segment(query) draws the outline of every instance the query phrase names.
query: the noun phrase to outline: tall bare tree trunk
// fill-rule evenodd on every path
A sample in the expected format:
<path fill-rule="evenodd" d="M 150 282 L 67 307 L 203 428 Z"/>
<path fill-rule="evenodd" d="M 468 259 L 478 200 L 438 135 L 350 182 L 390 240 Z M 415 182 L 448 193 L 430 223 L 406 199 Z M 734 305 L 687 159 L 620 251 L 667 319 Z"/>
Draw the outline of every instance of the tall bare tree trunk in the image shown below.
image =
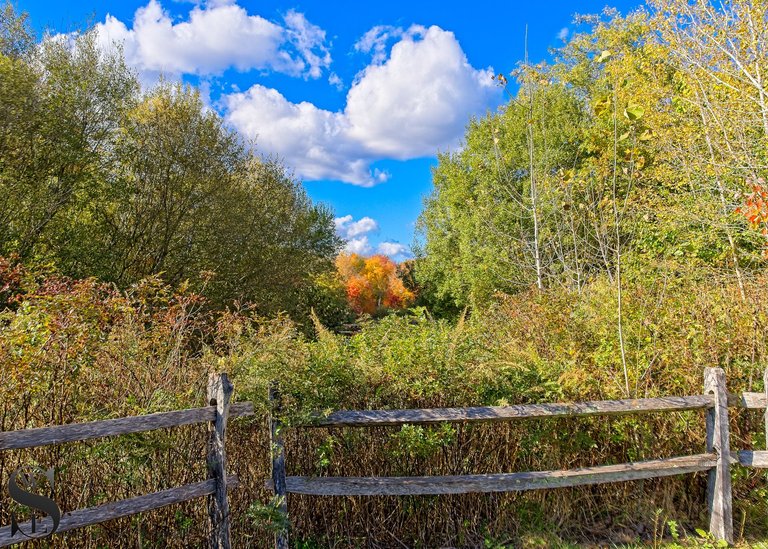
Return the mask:
<path fill-rule="evenodd" d="M 617 95 L 614 85 L 613 96 L 613 165 L 612 195 L 614 224 L 616 243 L 616 252 L 615 279 L 617 287 L 617 327 L 621 359 L 624 378 L 626 396 L 630 397 L 630 389 L 623 328 L 623 295 L 622 282 L 621 259 L 620 218 L 618 205 L 617 184 L 618 170 L 617 172 L 618 146 Z"/>
<path fill-rule="evenodd" d="M 526 25 L 525 42 L 525 59 L 524 63 L 526 71 L 528 94 L 528 106 L 527 137 L 529 157 L 530 189 L 532 216 L 534 231 L 533 246 L 537 285 L 538 289 L 544 289 L 539 244 L 539 223 L 538 200 L 537 183 L 534 171 L 534 145 L 533 124 L 534 108 L 532 78 L 528 58 L 528 30 Z"/>

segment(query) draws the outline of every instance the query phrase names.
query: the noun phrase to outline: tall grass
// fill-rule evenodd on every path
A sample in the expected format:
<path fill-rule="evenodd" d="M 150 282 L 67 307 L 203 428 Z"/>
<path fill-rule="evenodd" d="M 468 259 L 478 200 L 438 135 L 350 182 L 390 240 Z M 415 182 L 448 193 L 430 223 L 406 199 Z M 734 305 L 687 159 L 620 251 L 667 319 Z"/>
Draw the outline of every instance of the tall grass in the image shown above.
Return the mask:
<path fill-rule="evenodd" d="M 297 426 L 316 410 L 487 405 L 621 397 L 624 381 L 616 343 L 612 285 L 597 279 L 580 295 L 557 290 L 499 297 L 492 308 L 465 314 L 455 322 L 432 319 L 425 309 L 366 323 L 353 337 L 335 335 L 318 324 L 316 337 L 308 338 L 286 318 L 262 319 L 240 311 L 210 312 L 201 296 L 173 291 L 152 278 L 124 294 L 91 280 L 73 281 L 4 264 L 0 266 L 0 296 L 6 307 L 0 318 L 0 365 L 3 431 L 202 405 L 207 372 L 228 371 L 235 382 L 235 400 L 254 400 L 257 417 L 233 422 L 228 441 L 230 467 L 243 484 L 232 493 L 233 535 L 237 547 L 267 547 L 271 542 L 270 494 L 262 487 L 269 470 L 265 396 L 270 379 L 281 382 L 289 425 Z M 475 546 L 552 539 L 629 541 L 653 536 L 660 516 L 669 517 L 691 531 L 705 522 L 705 479 L 701 474 L 675 478 L 529 493 L 423 497 L 326 498 L 291 496 L 289 517 L 294 536 L 305 547 Z M 702 452 L 705 422 L 698 412 L 613 418 L 527 420 L 504 424 L 358 429 L 294 428 L 287 433 L 288 474 L 361 476 L 487 473 L 568 468 Z M 734 285 L 688 278 L 644 283 L 630 280 L 625 288 L 627 355 L 634 397 L 700 393 L 705 366 L 725 367 L 730 391 L 761 390 L 765 358 L 768 276 L 750 281 L 745 304 Z M 205 426 L 193 427 L 0 454 L 0 479 L 22 462 L 57 467 L 59 505 L 66 511 L 204 479 Z M 53 547 L 202 547 L 207 533 L 205 506 L 200 500 L 51 538 Z M 736 468 L 734 490 L 738 528 L 750 536 L 766 532 L 765 480 L 759 475 Z M 761 413 L 741 413 L 732 421 L 734 448 L 764 447 Z M 9 502 L 3 491 L 1 521 L 8 523 Z"/>

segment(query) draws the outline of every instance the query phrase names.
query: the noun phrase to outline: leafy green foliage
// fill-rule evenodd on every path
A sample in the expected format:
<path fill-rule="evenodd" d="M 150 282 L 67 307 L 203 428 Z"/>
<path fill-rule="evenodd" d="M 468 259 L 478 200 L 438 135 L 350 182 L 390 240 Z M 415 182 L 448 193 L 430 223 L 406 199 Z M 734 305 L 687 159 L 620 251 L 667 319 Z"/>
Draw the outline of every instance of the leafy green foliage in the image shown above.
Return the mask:
<path fill-rule="evenodd" d="M 547 139 L 547 147 L 534 150 L 533 161 L 536 180 L 551 182 L 552 187 L 544 186 L 539 197 L 544 219 L 552 218 L 554 210 L 561 208 L 566 197 L 561 174 L 570 169 L 580 155 L 577 146 L 583 112 L 576 98 L 564 86 L 546 86 L 534 98 L 534 119 L 529 121 L 525 97 L 518 97 L 498 113 L 470 123 L 466 137 L 466 147 L 459 153 L 441 155 L 433 174 L 434 192 L 427 200 L 418 226 L 425 238 L 417 273 L 419 283 L 434 286 L 437 298 L 452 297 L 459 306 L 471 303 L 484 304 L 496 292 L 511 292 L 526 288 L 536 279 L 529 251 L 534 229 L 530 213 L 531 197 L 529 158 L 526 137 L 530 122 L 535 140 Z M 540 240 L 547 243 L 563 231 L 546 221 Z M 544 264 L 552 261 L 546 250 Z"/>
<path fill-rule="evenodd" d="M 228 436 L 228 465 L 243 481 L 231 498 L 239 546 L 268 545 L 275 530 L 299 526 L 302 547 L 359 546 L 374 538 L 409 546 L 567 547 L 562 538 L 599 540 L 618 531 L 630 548 L 652 522 L 652 546 L 718 547 L 700 527 L 705 485 L 701 476 L 528 494 L 469 495 L 453 498 L 296 499 L 288 525 L 261 483 L 268 476 L 267 387 L 276 380 L 282 388 L 285 425 L 296 426 L 331 410 L 474 406 L 699 393 L 704 366 L 724 366 L 730 391 L 759 390 L 768 358 L 768 279 L 764 270 L 765 191 L 759 178 L 768 148 L 764 90 L 755 88 L 732 59 L 766 60 L 750 35 L 749 20 L 765 30 L 764 4 L 728 3 L 712 11 L 683 0 L 657 0 L 651 9 L 620 17 L 609 10 L 559 52 L 555 63 L 515 70 L 521 90 L 500 111 L 470 122 L 462 151 L 441 155 L 419 225 L 423 238 L 420 257 L 396 272 L 404 291 L 418 294 L 417 308 L 365 322 L 349 337 L 329 331 L 348 320 L 347 289 L 328 273 L 338 245 L 330 212 L 312 202 L 280 163 L 256 157 L 188 87 L 163 83 L 144 93 L 120 57 L 98 53 L 93 34 L 35 45 L 25 21 L 7 5 L 0 15 L 0 252 L 0 374 L 2 431 L 106 418 L 200 405 L 208 371 L 230 372 L 238 399 L 254 400 L 257 419 L 233 423 Z M 454 474 L 557 469 L 698 453 L 704 442 L 703 418 L 695 412 L 638 417 L 537 420 L 506 424 L 358 429 L 291 429 L 286 432 L 292 474 L 357 476 Z M 55 466 L 65 478 L 62 507 L 72 509 L 198 480 L 204 473 L 205 432 L 183 429 L 4 455 L 0 469 L 31 460 Z M 123 522 L 124 528 L 88 530 L 83 546 L 122 546 L 148 539 L 172 547 L 200 546 L 207 534 L 202 506 L 189 504 Z M 765 535 L 765 478 L 736 468 L 734 505 L 748 535 Z M 733 428 L 740 447 L 764 445 L 762 416 L 744 417 Z M 739 37 L 725 54 L 708 39 L 724 29 Z M 748 179 L 761 184 L 745 196 Z"/>
<path fill-rule="evenodd" d="M 94 31 L 74 35 L 71 41 L 47 40 L 33 46 L 24 16 L 16 16 L 10 4 L 5 5 L 0 24 L 3 51 L 0 61 L 0 253 L 18 255 L 24 262 L 53 263 L 61 273 L 78 278 L 93 276 L 124 288 L 154 274 L 173 285 L 187 283 L 204 290 L 214 306 L 247 303 L 266 315 L 288 310 L 294 317 L 307 319 L 311 305 L 308 301 L 316 277 L 330 270 L 340 243 L 334 232 L 332 211 L 311 202 L 299 182 L 295 181 L 278 161 L 259 158 L 202 101 L 197 90 L 163 82 L 144 93 L 120 54 L 100 52 Z"/>
<path fill-rule="evenodd" d="M 684 2 L 658 1 L 653 13 L 642 10 L 623 17 L 607 11 L 607 18 L 593 20 L 592 32 L 574 35 L 552 65 L 522 66 L 512 74 L 518 79 L 518 93 L 496 113 L 469 122 L 461 152 L 441 155 L 433 174 L 434 191 L 427 200 L 418 225 L 422 239 L 418 283 L 435 289 L 436 297 L 462 305 L 486 306 L 496 293 L 522 292 L 533 284 L 580 291 L 595 277 L 619 278 L 622 257 L 639 274 L 653 275 L 663 262 L 672 273 L 681 265 L 696 265 L 700 274 L 717 278 L 725 272 L 742 281 L 750 271 L 763 268 L 761 235 L 735 213 L 753 175 L 764 165 L 765 137 L 762 127 L 768 113 L 756 100 L 747 78 L 738 75 L 739 59 L 766 55 L 748 33 L 748 6 L 689 10 Z M 687 34 L 693 30 L 703 38 L 722 28 L 739 28 L 745 41 L 733 44 L 732 61 L 712 43 L 707 58 Z M 677 28 L 678 22 L 691 18 L 696 27 Z"/>
<path fill-rule="evenodd" d="M 247 540 L 269 540 L 274 528 L 284 528 L 261 481 L 269 475 L 269 446 L 264 420 L 268 384 L 277 379 L 284 396 L 285 422 L 292 426 L 330 410 L 492 405 L 613 398 L 621 395 L 612 303 L 615 286 L 597 281 L 579 294 L 536 290 L 500 299 L 481 314 L 465 314 L 456 321 L 434 320 L 423 310 L 367 322 L 351 337 L 337 335 L 319 325 L 312 339 L 285 316 L 269 320 L 246 310 L 211 312 L 197 294 L 174 292 L 155 276 L 122 293 L 92 280 L 76 281 L 2 262 L 0 285 L 9 304 L 0 317 L 0 368 L 5 412 L 3 430 L 98 419 L 195 406 L 203 402 L 206 376 L 209 371 L 229 371 L 236 387 L 235 400 L 253 399 L 258 415 L 252 423 L 233 422 L 228 443 L 229 467 L 240 476 L 243 487 L 232 494 L 233 516 L 242 517 L 236 532 Z M 291 474 L 359 476 L 453 474 L 556 469 L 700 452 L 704 434 L 702 416 L 692 412 L 642 417 L 546 420 L 504 424 L 335 430 L 287 429 Z M 599 511 L 589 517 L 598 532 L 606 515 L 620 515 L 632 525 L 652 521 L 651 503 L 685 524 L 700 524 L 675 505 L 676 497 L 691 493 L 697 510 L 704 499 L 704 478 L 684 477 L 675 481 L 648 483 L 630 496 L 611 487 L 559 491 L 553 495 L 468 496 L 454 499 L 407 498 L 370 501 L 363 510 L 336 500 L 314 501 L 311 507 L 292 505 L 291 524 L 300 524 L 301 534 L 323 546 L 335 539 L 392 532 L 405 541 L 462 535 L 467 541 L 512 539 L 512 545 L 578 538 L 586 518 L 573 519 L 572 500 Z M 738 285 L 711 287 L 706 279 L 692 285 L 690 278 L 655 280 L 628 278 L 625 315 L 631 385 L 640 397 L 692 393 L 701 387 L 703 366 L 725 365 L 730 391 L 755 390 L 768 357 L 765 295 L 768 281 L 763 275 L 745 287 L 751 308 L 733 307 L 739 299 Z M 196 480 L 204 471 L 205 431 L 183 430 L 105 440 L 93 445 L 73 445 L 70 452 L 36 452 L 36 459 L 57 467 L 65 489 L 61 503 L 73 509 L 84 496 L 89 505 L 120 498 L 130 486 L 133 494 Z M 141 524 L 146 534 L 191 544 L 205 536 L 203 505 L 168 510 L 170 531 L 158 520 Z M 760 532 L 762 477 L 746 473 L 734 478 L 735 503 L 751 531 Z M 734 424 L 733 440 L 763 440 L 761 414 Z M 98 535 L 115 546 L 130 529 L 116 529 Z M 446 526 L 446 515 L 462 518 Z M 22 451 L 12 459 L 27 459 Z"/>

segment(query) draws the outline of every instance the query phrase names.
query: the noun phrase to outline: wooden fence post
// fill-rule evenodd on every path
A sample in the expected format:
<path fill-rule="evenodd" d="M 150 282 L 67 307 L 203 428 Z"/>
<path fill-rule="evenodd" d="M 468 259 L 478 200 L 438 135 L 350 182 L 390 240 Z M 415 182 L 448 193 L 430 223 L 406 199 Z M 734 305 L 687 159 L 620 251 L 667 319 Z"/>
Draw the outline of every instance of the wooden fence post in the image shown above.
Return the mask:
<path fill-rule="evenodd" d="M 270 450 L 272 461 L 272 477 L 274 489 L 274 495 L 276 506 L 281 515 L 281 528 L 275 532 L 275 549 L 288 549 L 289 545 L 288 529 L 287 497 L 286 476 L 284 444 L 282 426 L 279 416 L 281 412 L 281 398 L 277 384 L 273 382 L 269 388 L 269 395 L 270 413 L 269 417 L 270 439 Z"/>
<path fill-rule="evenodd" d="M 216 413 L 215 420 L 209 429 L 209 448 L 207 460 L 209 478 L 216 480 L 216 492 L 208 497 L 208 508 L 211 528 L 210 537 L 210 545 L 212 549 L 230 549 L 230 516 L 227 489 L 225 434 L 233 386 L 226 373 L 210 374 L 207 389 L 208 404 L 216 407 Z"/>
<path fill-rule="evenodd" d="M 728 405 L 724 371 L 720 368 L 705 368 L 704 394 L 714 394 L 714 407 L 707 410 L 706 417 L 707 434 L 706 443 L 707 451 L 717 453 L 717 465 L 709 471 L 708 484 L 708 503 L 710 518 L 709 532 L 718 540 L 724 540 L 729 543 L 733 543 L 732 495 L 730 470 L 731 456 L 729 434 Z"/>

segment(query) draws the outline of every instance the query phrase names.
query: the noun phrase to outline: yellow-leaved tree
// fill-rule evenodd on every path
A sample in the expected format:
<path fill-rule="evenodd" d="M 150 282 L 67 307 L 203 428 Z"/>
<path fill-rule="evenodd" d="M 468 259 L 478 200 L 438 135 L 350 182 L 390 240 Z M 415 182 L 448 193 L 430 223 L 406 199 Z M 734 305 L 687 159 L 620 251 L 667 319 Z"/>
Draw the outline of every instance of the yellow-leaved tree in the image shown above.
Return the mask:
<path fill-rule="evenodd" d="M 400 309 L 405 308 L 413 302 L 415 295 L 406 288 L 397 273 L 397 265 L 390 259 L 383 255 L 374 255 L 368 258 L 354 253 L 349 254 L 343 253 L 337 257 L 336 262 L 337 271 L 345 286 L 348 301 L 352 309 L 358 313 L 374 314 L 389 309 Z"/>

